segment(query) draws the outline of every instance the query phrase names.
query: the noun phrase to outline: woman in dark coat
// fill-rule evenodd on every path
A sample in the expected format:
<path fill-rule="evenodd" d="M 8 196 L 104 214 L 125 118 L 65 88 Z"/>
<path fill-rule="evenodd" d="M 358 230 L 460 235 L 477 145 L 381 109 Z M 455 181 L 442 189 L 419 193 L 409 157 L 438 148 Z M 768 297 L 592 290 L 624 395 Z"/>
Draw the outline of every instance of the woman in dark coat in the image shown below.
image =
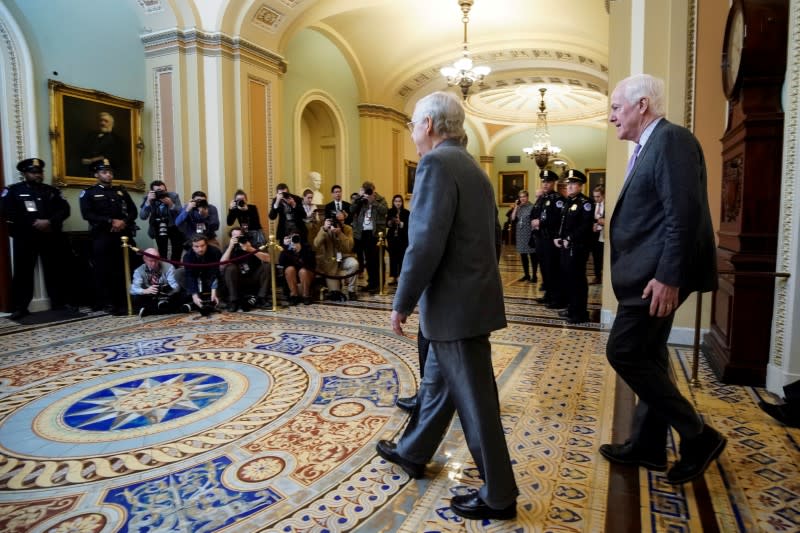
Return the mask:
<path fill-rule="evenodd" d="M 388 285 L 396 285 L 400 272 L 406 248 L 408 245 L 408 224 L 410 212 L 404 208 L 404 202 L 401 195 L 395 195 L 392 200 L 392 207 L 388 210 L 387 217 L 387 236 L 389 255 L 389 263 L 390 265 L 389 274 L 393 279 Z"/>

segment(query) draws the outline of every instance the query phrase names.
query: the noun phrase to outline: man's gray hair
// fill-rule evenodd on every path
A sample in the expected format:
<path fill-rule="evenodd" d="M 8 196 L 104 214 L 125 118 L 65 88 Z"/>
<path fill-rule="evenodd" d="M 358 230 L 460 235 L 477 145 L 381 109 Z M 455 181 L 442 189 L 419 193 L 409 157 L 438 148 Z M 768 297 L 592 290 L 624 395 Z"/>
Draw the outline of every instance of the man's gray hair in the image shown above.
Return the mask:
<path fill-rule="evenodd" d="M 649 101 L 649 107 L 655 115 L 661 117 L 665 115 L 664 96 L 664 80 L 647 74 L 637 74 L 624 79 L 619 84 L 622 88 L 622 92 L 623 96 L 628 103 L 633 104 L 643 97 L 647 97 Z"/>
<path fill-rule="evenodd" d="M 434 134 L 445 138 L 463 139 L 466 135 L 464 128 L 465 113 L 460 99 L 451 93 L 441 91 L 437 91 L 426 96 L 417 102 L 413 118 L 414 123 L 427 117 L 431 117 Z"/>

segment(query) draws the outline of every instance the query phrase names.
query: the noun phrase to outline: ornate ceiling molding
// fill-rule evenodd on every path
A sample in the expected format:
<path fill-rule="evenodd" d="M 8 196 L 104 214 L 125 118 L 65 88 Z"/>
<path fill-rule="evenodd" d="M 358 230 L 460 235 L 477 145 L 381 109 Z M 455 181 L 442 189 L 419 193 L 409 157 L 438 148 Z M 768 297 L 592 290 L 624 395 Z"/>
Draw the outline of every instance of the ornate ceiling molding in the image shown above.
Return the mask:
<path fill-rule="evenodd" d="M 282 74 L 286 72 L 287 65 L 283 57 L 244 39 L 236 37 L 231 37 L 222 33 L 208 33 L 193 29 L 185 31 L 174 29 L 142 35 L 141 39 L 145 48 L 145 56 L 149 58 L 171 54 L 179 52 L 189 54 L 195 53 L 207 56 L 223 56 L 231 59 L 244 61 L 261 66 Z"/>
<path fill-rule="evenodd" d="M 161 0 L 138 0 L 139 6 L 144 10 L 145 14 L 151 14 L 158 13 L 164 11 L 164 8 L 162 4 Z"/>
<path fill-rule="evenodd" d="M 372 104 L 359 104 L 358 107 L 359 113 L 359 117 L 379 118 L 393 120 L 404 124 L 411 119 L 406 114 L 389 107 Z"/>
<path fill-rule="evenodd" d="M 496 73 L 502 73 L 504 63 L 524 63 L 527 70 L 542 68 L 552 69 L 556 67 L 568 70 L 577 70 L 594 73 L 596 77 L 603 80 L 607 79 L 608 73 L 608 66 L 588 57 L 561 50 L 538 48 L 526 48 L 524 49 L 508 49 L 471 54 L 474 61 L 479 64 L 489 64 Z M 425 84 L 442 77 L 439 71 L 444 63 L 415 73 L 400 83 L 396 94 L 402 98 L 406 99 Z"/>
<path fill-rule="evenodd" d="M 277 33 L 281 24 L 282 24 L 285 19 L 284 15 L 278 11 L 266 5 L 261 5 L 255 14 L 251 22 L 259 28 L 271 33 Z"/>

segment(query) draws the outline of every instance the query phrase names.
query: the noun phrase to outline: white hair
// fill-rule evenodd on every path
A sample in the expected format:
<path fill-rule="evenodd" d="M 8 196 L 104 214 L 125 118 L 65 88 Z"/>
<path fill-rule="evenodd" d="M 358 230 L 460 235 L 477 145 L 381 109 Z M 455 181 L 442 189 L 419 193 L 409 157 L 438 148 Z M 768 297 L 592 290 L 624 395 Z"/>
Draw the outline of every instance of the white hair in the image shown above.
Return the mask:
<path fill-rule="evenodd" d="M 640 98 L 647 97 L 649 101 L 649 107 L 653 114 L 660 117 L 665 115 L 664 94 L 664 80 L 647 74 L 638 74 L 626 78 L 619 82 L 618 86 L 621 90 L 624 98 L 629 104 L 635 104 Z"/>
<path fill-rule="evenodd" d="M 461 100 L 451 93 L 441 91 L 437 91 L 426 96 L 417 102 L 413 117 L 414 123 L 429 116 L 432 121 L 434 134 L 444 138 L 450 138 L 463 139 L 466 134 L 464 130 L 465 113 Z"/>

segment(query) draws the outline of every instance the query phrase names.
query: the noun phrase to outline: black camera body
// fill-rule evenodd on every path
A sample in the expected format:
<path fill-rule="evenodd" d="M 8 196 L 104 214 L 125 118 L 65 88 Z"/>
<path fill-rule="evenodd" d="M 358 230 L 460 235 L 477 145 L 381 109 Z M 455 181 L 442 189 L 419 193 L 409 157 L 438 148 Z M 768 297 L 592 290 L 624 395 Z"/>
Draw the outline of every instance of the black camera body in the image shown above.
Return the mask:
<path fill-rule="evenodd" d="M 155 199 L 160 201 L 167 197 L 168 197 L 168 192 L 163 190 L 159 190 L 155 191 Z"/>
<path fill-rule="evenodd" d="M 249 242 L 251 242 L 250 236 L 246 233 L 242 233 L 238 238 L 237 241 L 239 245 Z"/>
<path fill-rule="evenodd" d="M 207 208 L 209 204 L 207 200 L 205 199 L 199 199 L 195 201 L 195 207 L 199 209 L 202 208 Z"/>
<path fill-rule="evenodd" d="M 246 203 L 244 199 L 240 199 L 236 201 L 236 203 L 237 207 L 242 208 L 246 206 Z"/>

